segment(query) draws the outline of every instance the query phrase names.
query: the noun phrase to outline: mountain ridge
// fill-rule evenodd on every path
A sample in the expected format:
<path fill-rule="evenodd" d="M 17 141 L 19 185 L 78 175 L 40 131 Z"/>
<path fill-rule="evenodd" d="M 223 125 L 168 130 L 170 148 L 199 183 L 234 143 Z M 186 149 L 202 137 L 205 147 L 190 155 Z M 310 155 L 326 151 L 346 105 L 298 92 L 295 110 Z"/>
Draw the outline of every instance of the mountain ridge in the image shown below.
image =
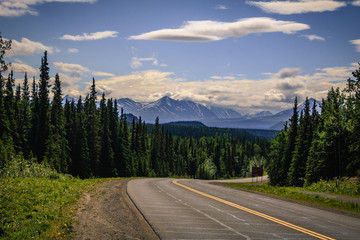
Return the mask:
<path fill-rule="evenodd" d="M 137 117 L 141 116 L 142 119 L 149 123 L 153 123 L 158 116 L 160 123 L 164 123 L 184 121 L 198 121 L 209 127 L 231 128 L 254 129 L 262 129 L 281 130 L 286 122 L 291 117 L 293 110 L 292 108 L 287 109 L 274 114 L 269 111 L 263 111 L 253 114 L 248 114 L 244 115 L 238 112 L 234 109 L 216 106 L 207 106 L 188 100 L 176 100 L 166 96 L 155 101 L 149 102 L 137 102 L 129 98 L 122 98 L 117 100 L 118 108 L 123 108 L 125 114 L 132 114 Z M 305 107 L 305 102 L 298 106 L 299 116 Z M 321 112 L 321 103 L 317 101 L 317 111 Z M 311 111 L 315 99 L 310 98 L 310 109 Z M 71 99 L 67 94 L 62 101 Z"/>

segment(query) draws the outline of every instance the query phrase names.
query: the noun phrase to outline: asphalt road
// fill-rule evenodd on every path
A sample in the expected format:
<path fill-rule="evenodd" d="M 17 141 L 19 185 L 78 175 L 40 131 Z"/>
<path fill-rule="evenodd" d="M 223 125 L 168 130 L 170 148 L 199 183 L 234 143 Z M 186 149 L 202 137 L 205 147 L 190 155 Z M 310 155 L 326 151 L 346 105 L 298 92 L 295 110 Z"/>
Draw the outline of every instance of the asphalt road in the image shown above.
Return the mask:
<path fill-rule="evenodd" d="M 161 239 L 360 239 L 360 219 L 298 204 L 265 196 L 211 184 L 207 181 L 194 180 L 150 179 L 136 179 L 129 182 L 127 186 L 128 194 Z"/>

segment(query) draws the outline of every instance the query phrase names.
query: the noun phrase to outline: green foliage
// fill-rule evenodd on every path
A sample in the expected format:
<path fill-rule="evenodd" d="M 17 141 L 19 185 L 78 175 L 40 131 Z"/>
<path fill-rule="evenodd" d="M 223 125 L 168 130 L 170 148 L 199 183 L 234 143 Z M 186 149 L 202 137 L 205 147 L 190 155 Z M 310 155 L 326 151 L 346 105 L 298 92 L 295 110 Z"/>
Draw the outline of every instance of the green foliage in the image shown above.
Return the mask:
<path fill-rule="evenodd" d="M 4 167 L 0 170 L 0 178 L 34 178 L 32 177 L 41 178 L 46 178 L 51 179 L 56 178 L 56 179 L 63 175 L 61 175 L 55 170 L 44 164 L 40 164 L 33 160 L 26 160 L 22 157 L 21 156 L 17 156 L 15 157 L 11 157 L 11 160 L 6 163 Z"/>
<path fill-rule="evenodd" d="M 83 103 L 81 96 L 77 102 L 66 100 L 64 106 L 62 100 L 61 77 L 56 73 L 54 83 L 50 83 L 48 58 L 46 51 L 41 60 L 39 85 L 33 77 L 32 92 L 30 97 L 27 75 L 25 73 L 23 88 L 19 84 L 14 95 L 14 78 L 11 72 L 7 79 L 0 77 L 0 154 L 0 170 L 7 171 L 12 169 L 19 174 L 22 168 L 27 169 L 27 163 L 22 160 L 31 158 L 31 162 L 37 161 L 41 166 L 46 165 L 60 173 L 72 174 L 81 178 L 98 177 L 139 176 L 155 176 L 159 177 L 176 176 L 184 176 L 211 179 L 221 177 L 247 176 L 250 172 L 249 166 L 258 165 L 266 165 L 269 143 L 266 139 L 255 137 L 242 130 L 236 130 L 188 126 L 160 125 L 158 118 L 154 125 L 145 124 L 139 116 L 139 122 L 134 121 L 130 126 L 122 110 L 119 118 L 116 100 L 107 99 L 104 92 L 98 108 L 96 86 L 94 77 L 89 92 Z M 14 156 L 23 156 L 19 164 Z M 53 92 L 53 100 L 49 99 L 49 90 Z"/>
<path fill-rule="evenodd" d="M 267 183 L 263 184 L 241 183 L 227 183 L 225 184 L 231 187 L 235 187 L 248 190 L 274 195 L 291 199 L 308 203 L 316 205 L 328 207 L 357 213 L 360 213 L 360 205 L 352 202 L 346 202 L 332 198 L 327 198 L 317 194 L 310 194 L 302 192 L 310 190 L 306 188 L 292 187 L 285 187 L 273 186 Z M 315 191 L 315 188 L 310 189 Z"/>
<path fill-rule="evenodd" d="M 315 104 L 311 115 L 309 112 L 309 104 L 305 101 L 305 111 L 301 115 L 299 123 L 297 123 L 297 116 L 295 106 L 293 117 L 290 119 L 291 123 L 290 128 L 280 132 L 276 138 L 272 141 L 270 158 L 268 169 L 271 184 L 274 185 L 308 186 L 322 179 L 329 179 L 355 176 L 360 174 L 360 83 L 360 68 L 352 73 L 355 79 L 348 79 L 348 83 L 346 88 L 342 92 L 338 89 L 331 88 L 327 95 L 326 99 L 323 99 L 321 107 L 321 114 L 317 113 Z M 287 179 L 283 178 L 287 174 Z"/>
<path fill-rule="evenodd" d="M 316 192 L 321 192 L 325 193 L 341 195 L 353 197 L 360 197 L 360 182 L 343 180 L 339 179 L 335 179 L 329 181 L 321 180 L 306 187 L 305 188 L 306 190 Z"/>
<path fill-rule="evenodd" d="M 71 217 L 74 211 L 74 204 L 81 195 L 82 192 L 94 184 L 103 180 L 82 180 L 62 176 L 57 179 L 41 178 L 36 178 L 32 177 L 26 178 L 0 178 L 0 186 L 1 190 L 0 195 L 0 239 L 44 239 L 64 237 L 72 232 L 72 222 Z"/>

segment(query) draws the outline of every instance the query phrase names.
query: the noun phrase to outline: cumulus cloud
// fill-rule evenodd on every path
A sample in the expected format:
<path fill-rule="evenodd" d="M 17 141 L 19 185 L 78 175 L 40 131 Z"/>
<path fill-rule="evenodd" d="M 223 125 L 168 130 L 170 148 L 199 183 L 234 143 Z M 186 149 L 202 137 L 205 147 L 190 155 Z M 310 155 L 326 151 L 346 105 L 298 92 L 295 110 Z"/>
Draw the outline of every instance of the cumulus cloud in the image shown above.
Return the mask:
<path fill-rule="evenodd" d="M 0 16 L 7 17 L 16 17 L 21 16 L 27 14 L 33 15 L 35 16 L 39 14 L 37 10 L 31 7 L 40 4 L 52 2 L 69 2 L 88 3 L 92 3 L 98 1 L 96 0 L 2 0 L 0 3 Z"/>
<path fill-rule="evenodd" d="M 22 38 L 21 42 L 12 39 L 12 43 L 11 50 L 6 52 L 6 56 L 8 57 L 16 55 L 25 55 L 30 56 L 36 53 L 40 54 L 46 51 L 50 54 L 60 51 L 58 49 L 50 46 L 47 46 L 39 42 L 32 41 L 27 38 Z"/>
<path fill-rule="evenodd" d="M 108 38 L 113 38 L 117 37 L 118 32 L 116 31 L 101 31 L 103 32 L 88 33 L 84 33 L 81 35 L 70 35 L 66 34 L 59 38 L 62 40 L 80 41 L 89 40 L 98 40 Z"/>
<path fill-rule="evenodd" d="M 291 34 L 311 28 L 306 24 L 293 22 L 291 21 L 282 21 L 264 17 L 257 18 L 249 18 L 241 19 L 235 22 L 200 21 L 188 21 L 181 27 L 177 29 L 162 29 L 134 36 L 130 36 L 129 39 L 140 40 L 157 40 L 180 41 L 199 42 L 220 40 L 231 37 L 242 37 L 254 33 L 258 33 L 279 32 L 287 34 Z"/>
<path fill-rule="evenodd" d="M 332 87 L 343 89 L 346 84 L 346 79 L 351 76 L 351 72 L 359 67 L 355 63 L 348 66 L 317 69 L 314 74 L 307 75 L 301 74 L 301 69 L 297 68 L 288 68 L 280 69 L 277 73 L 264 76 L 264 79 L 244 79 L 236 75 L 230 76 L 210 76 L 208 80 L 200 81 L 189 81 L 178 77 L 172 72 L 165 72 L 157 70 L 137 71 L 128 75 L 109 77 L 101 79 L 97 79 L 97 86 L 99 93 L 105 92 L 108 97 L 117 98 L 128 97 L 134 100 L 147 102 L 156 100 L 161 97 L 168 96 L 177 99 L 190 100 L 207 105 L 213 105 L 224 106 L 234 108 L 240 111 L 248 111 L 269 110 L 276 112 L 291 107 L 295 96 L 301 101 L 305 100 L 306 96 L 321 100 Z"/>
<path fill-rule="evenodd" d="M 345 2 L 329 0 L 300 0 L 298 1 L 266 1 L 268 2 L 262 1 L 246 1 L 247 4 L 255 6 L 268 13 L 273 13 L 286 15 L 295 14 L 299 14 L 311 12 L 315 12 L 334 11 L 341 7 L 347 6 Z"/>
<path fill-rule="evenodd" d="M 29 77 L 30 76 L 35 76 L 39 75 L 39 69 L 34 68 L 31 66 L 25 63 L 18 59 L 16 59 L 15 62 L 12 63 L 10 67 L 11 70 L 16 73 L 27 73 Z"/>
<path fill-rule="evenodd" d="M 325 38 L 321 37 L 317 35 L 301 35 L 301 36 L 306 38 L 311 41 L 315 40 L 324 41 L 325 41 Z"/>
<path fill-rule="evenodd" d="M 356 40 L 351 40 L 349 41 L 350 43 L 355 45 L 356 47 L 356 51 L 359 52 L 360 52 L 360 39 L 354 39 Z"/>
<path fill-rule="evenodd" d="M 356 0 L 352 2 L 352 5 L 355 6 L 360 6 L 360 0 Z"/>
<path fill-rule="evenodd" d="M 277 73 L 275 75 L 276 78 L 280 78 L 281 79 L 293 77 L 297 75 L 297 74 L 301 72 L 301 69 L 299 68 L 285 68 L 283 69 L 282 69 Z"/>
<path fill-rule="evenodd" d="M 80 78 L 81 80 L 81 76 L 86 72 L 89 72 L 90 70 L 89 69 L 78 64 L 67 63 L 59 62 L 54 62 L 54 66 L 58 69 L 62 71 L 70 74 L 69 76 L 73 78 Z"/>

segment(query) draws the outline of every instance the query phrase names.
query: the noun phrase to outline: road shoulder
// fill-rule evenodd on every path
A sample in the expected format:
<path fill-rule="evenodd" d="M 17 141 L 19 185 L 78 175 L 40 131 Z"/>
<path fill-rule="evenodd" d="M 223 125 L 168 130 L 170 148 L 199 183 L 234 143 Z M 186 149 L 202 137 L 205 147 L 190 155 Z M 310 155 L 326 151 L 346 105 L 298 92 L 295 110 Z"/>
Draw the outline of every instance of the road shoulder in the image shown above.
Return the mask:
<path fill-rule="evenodd" d="M 77 207 L 77 213 L 74 220 L 74 227 L 75 239 L 158 239 L 158 237 L 153 230 L 128 197 L 126 191 L 126 187 L 128 180 L 114 180 L 99 185 L 92 191 L 88 193 L 85 193 L 79 201 Z"/>
<path fill-rule="evenodd" d="M 323 210 L 352 217 L 359 218 L 360 220 L 360 214 L 358 214 L 350 212 L 343 210 L 322 206 L 297 200 L 291 199 L 284 197 L 266 193 L 251 190 L 234 187 L 226 185 L 224 182 L 209 182 L 209 184 L 212 184 L 220 186 L 227 188 L 231 188 L 236 190 L 248 192 L 257 194 L 273 198 L 286 201 L 295 203 Z"/>

